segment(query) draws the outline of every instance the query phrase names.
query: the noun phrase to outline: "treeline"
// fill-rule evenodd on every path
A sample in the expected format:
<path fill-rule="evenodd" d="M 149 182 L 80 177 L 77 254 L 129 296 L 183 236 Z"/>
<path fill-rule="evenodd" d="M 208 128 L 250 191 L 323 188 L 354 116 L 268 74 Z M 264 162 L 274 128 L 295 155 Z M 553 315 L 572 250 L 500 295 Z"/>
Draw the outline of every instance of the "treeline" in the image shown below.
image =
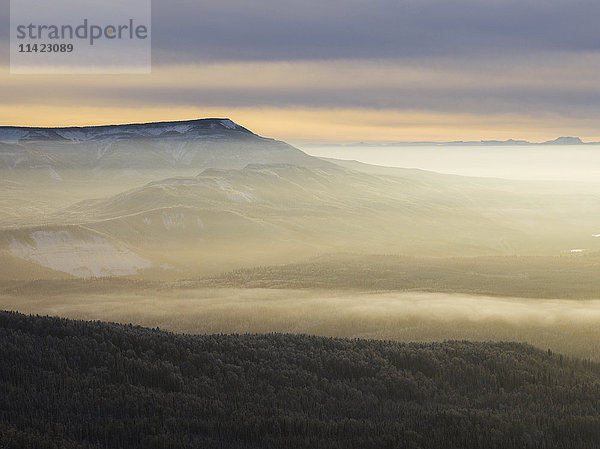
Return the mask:
<path fill-rule="evenodd" d="M 597 274 L 600 269 L 600 254 L 592 253 L 588 255 L 572 255 L 536 257 L 516 256 L 441 258 L 414 257 L 385 255 L 349 255 L 327 256 L 312 261 L 270 266 L 263 266 L 237 270 L 200 280 L 199 284 L 205 286 L 258 288 L 303 288 L 423 291 L 538 298 L 558 298 L 597 299 L 600 291 L 600 278 Z"/>
<path fill-rule="evenodd" d="M 126 278 L 127 277 L 107 277 L 78 278 L 68 279 L 35 279 L 26 281 L 20 280 L 0 280 L 0 295 L 31 296 L 29 297 L 42 296 L 46 298 L 49 296 L 58 297 L 62 297 L 73 294 L 107 294 L 133 291 L 138 292 L 145 290 L 164 288 L 170 287 L 169 283 L 165 282 Z"/>
<path fill-rule="evenodd" d="M 0 448 L 308 448 L 503 448 L 597 448 L 600 444 L 600 366 L 586 361 L 568 359 L 521 344 L 452 342 L 421 344 L 284 335 L 179 335 L 139 327 L 41 317 L 0 311 Z"/>

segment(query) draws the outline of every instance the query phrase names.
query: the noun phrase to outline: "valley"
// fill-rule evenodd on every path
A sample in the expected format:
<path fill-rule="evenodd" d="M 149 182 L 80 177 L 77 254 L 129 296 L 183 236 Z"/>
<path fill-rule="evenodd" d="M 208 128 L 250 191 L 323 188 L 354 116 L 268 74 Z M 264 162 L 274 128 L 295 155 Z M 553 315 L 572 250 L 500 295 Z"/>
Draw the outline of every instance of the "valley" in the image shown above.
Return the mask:
<path fill-rule="evenodd" d="M 526 341 L 540 348 L 596 360 L 598 333 L 593 325 L 599 311 L 600 192 L 595 185 L 581 183 L 529 181 L 468 177 L 312 157 L 284 143 L 263 138 L 224 118 L 195 121 L 70 129 L 0 129 L 2 158 L 0 200 L 0 308 L 21 312 L 137 324 L 186 333 L 253 333 L 278 332 L 411 341 L 441 341 L 449 339 Z"/>

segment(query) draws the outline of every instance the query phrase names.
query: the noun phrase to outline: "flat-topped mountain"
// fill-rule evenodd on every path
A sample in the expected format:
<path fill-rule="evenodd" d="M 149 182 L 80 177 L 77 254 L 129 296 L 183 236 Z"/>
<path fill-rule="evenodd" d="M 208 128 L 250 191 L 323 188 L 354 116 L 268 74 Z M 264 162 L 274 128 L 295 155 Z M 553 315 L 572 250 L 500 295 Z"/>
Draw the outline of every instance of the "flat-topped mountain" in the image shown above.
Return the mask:
<path fill-rule="evenodd" d="M 550 141 L 544 142 L 544 144 L 551 145 L 580 145 L 584 143 L 579 137 L 562 136 Z"/>
<path fill-rule="evenodd" d="M 244 137 L 236 133 L 243 133 L 255 136 L 252 132 L 228 119 L 213 118 L 185 121 L 173 121 L 116 125 L 109 125 L 78 127 L 59 127 L 55 128 L 43 127 L 20 127 L 8 126 L 0 127 L 0 142 L 7 143 L 14 143 L 45 140 L 66 141 L 78 142 L 83 141 L 107 139 L 115 140 L 149 138 L 184 138 L 221 137 Z"/>
<path fill-rule="evenodd" d="M 250 163 L 288 163 L 304 166 L 322 166 L 327 164 L 283 142 L 261 137 L 227 118 L 211 118 L 185 121 L 79 127 L 42 128 L 38 127 L 0 127 L 0 169 L 104 169 L 238 168 L 242 168 Z"/>

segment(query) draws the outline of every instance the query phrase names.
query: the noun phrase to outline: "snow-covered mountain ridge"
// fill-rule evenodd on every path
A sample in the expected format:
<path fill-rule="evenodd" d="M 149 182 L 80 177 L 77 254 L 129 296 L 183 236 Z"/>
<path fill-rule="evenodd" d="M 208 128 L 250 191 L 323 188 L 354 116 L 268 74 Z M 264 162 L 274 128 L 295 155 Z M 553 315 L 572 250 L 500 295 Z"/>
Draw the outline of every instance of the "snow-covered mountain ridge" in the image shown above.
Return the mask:
<path fill-rule="evenodd" d="M 60 179 L 62 169 L 94 170 L 101 169 L 134 170 L 148 169 L 161 170 L 170 169 L 241 168 L 251 163 L 284 163 L 305 166 L 321 166 L 330 164 L 308 155 L 284 142 L 260 136 L 226 118 L 209 118 L 196 120 L 82 127 L 34 128 L 5 126 L 0 128 L 0 169 L 43 169 L 53 174 L 53 178 Z"/>
<path fill-rule="evenodd" d="M 235 123 L 229 119 L 211 118 L 185 121 L 144 123 L 117 125 L 109 125 L 78 127 L 24 127 L 6 126 L 0 127 L 0 143 L 16 143 L 24 141 L 37 141 L 41 140 L 68 141 L 76 142 L 105 139 L 166 138 L 199 138 L 224 132 L 230 135 L 232 131 L 254 135 L 251 131 Z"/>

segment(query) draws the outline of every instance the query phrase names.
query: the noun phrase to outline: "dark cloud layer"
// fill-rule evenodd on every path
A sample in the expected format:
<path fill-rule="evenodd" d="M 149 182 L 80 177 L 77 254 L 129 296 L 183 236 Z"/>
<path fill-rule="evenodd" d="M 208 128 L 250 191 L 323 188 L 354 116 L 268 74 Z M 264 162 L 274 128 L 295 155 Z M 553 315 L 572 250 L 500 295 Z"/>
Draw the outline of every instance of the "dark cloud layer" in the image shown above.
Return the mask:
<path fill-rule="evenodd" d="M 229 107 L 256 106 L 260 107 L 277 106 L 306 108 L 315 107 L 327 109 L 340 108 L 373 108 L 383 110 L 423 110 L 441 113 L 495 114 L 516 113 L 532 116 L 548 112 L 573 117 L 599 117 L 600 92 L 589 89 L 551 89 L 524 87 L 489 89 L 485 87 L 461 88 L 433 85 L 416 88 L 412 86 L 385 88 L 375 86 L 353 87 L 320 87 L 291 89 L 286 88 L 219 86 L 202 85 L 192 86 L 156 86 L 152 85 L 128 86 L 111 85 L 91 87 L 84 83 L 66 82 L 54 85 L 37 84 L 29 86 L 22 85 L 4 92 L 2 103 L 15 105 L 40 102 L 59 104 L 69 101 L 77 104 L 98 105 L 108 104 L 141 107 L 149 106 L 182 107 L 199 105 Z M 25 89 L 29 93 L 23 96 Z"/>
<path fill-rule="evenodd" d="M 264 60 L 338 58 L 396 58 L 410 56 L 464 55 L 495 52 L 502 53 L 530 51 L 588 51 L 600 48 L 598 20 L 600 16 L 600 2 L 588 0 L 368 0 L 305 0 L 301 1 L 277 0 L 229 0 L 206 2 L 187 0 L 163 1 L 153 1 L 153 38 L 158 60 L 199 61 L 206 59 Z"/>
<path fill-rule="evenodd" d="M 153 0 L 152 9 L 153 75 L 144 77 L 116 76 L 98 77 L 0 76 L 0 110 L 4 110 L 6 124 L 12 122 L 12 111 L 20 106 L 34 110 L 36 105 L 76 105 L 118 108 L 183 108 L 190 107 L 254 108 L 360 109 L 406 111 L 424 111 L 434 115 L 471 114 L 478 117 L 506 114 L 543 121 L 547 115 L 589 128 L 588 135 L 596 135 L 594 120 L 600 119 L 600 25 L 600 0 L 285 0 Z M 0 0 L 0 63 L 8 65 L 9 0 Z"/>
<path fill-rule="evenodd" d="M 418 56 L 463 55 L 547 51 L 592 51 L 600 48 L 600 3 L 596 0 L 307 0 L 298 1 L 281 0 L 154 0 L 152 4 L 153 20 L 153 44 L 155 63 L 180 62 L 199 62 L 207 60 L 270 60 L 380 58 L 397 58 Z M 8 40 L 9 0 L 0 0 L 0 40 Z M 3 47 L 1 57 L 6 60 L 7 54 Z"/>

